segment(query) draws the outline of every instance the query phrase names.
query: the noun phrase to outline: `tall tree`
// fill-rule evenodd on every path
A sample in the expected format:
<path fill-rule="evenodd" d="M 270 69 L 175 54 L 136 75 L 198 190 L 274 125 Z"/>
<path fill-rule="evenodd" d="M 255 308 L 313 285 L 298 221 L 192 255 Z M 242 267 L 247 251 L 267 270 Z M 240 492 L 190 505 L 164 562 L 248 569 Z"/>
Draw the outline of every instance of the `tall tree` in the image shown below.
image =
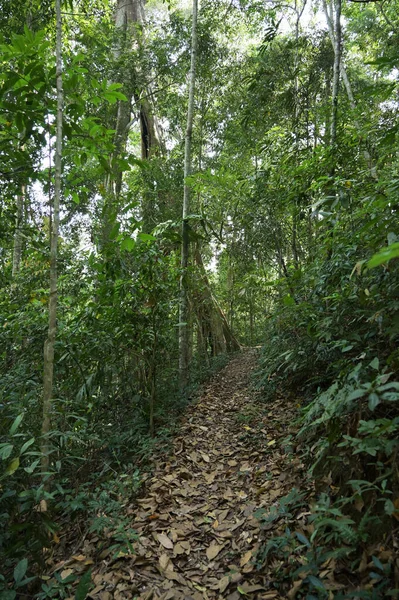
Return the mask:
<path fill-rule="evenodd" d="M 340 66 L 339 68 L 342 79 L 351 108 L 355 111 L 357 105 L 350 80 L 342 57 L 342 37 L 341 26 L 339 22 L 339 31 L 341 38 L 340 43 L 337 39 L 337 14 L 336 12 L 335 26 L 334 28 L 333 9 L 332 4 L 328 6 L 327 0 L 323 0 L 323 10 L 327 22 L 329 35 L 331 43 L 334 49 L 335 57 L 335 61 L 337 61 L 337 52 L 339 51 L 340 55 L 339 62 Z M 377 168 L 367 148 L 363 148 L 363 155 L 370 172 L 370 174 L 374 179 L 378 179 Z M 356 117 L 354 123 L 360 139 L 362 137 L 361 130 L 361 125 Z M 333 124 L 332 122 L 330 125 L 330 130 L 332 130 Z"/>
<path fill-rule="evenodd" d="M 189 223 L 188 218 L 190 210 L 190 199 L 191 191 L 188 179 L 192 171 L 192 160 L 191 156 L 195 90 L 196 67 L 197 57 L 197 32 L 198 10 L 198 0 L 193 0 L 192 27 L 191 50 L 191 62 L 189 80 L 189 92 L 185 141 L 184 174 L 184 191 L 182 217 L 181 273 L 180 286 L 179 325 L 179 362 L 180 384 L 182 390 L 186 390 L 189 380 L 189 350 L 190 334 L 188 321 L 189 317 L 188 286 L 189 239 Z"/>
<path fill-rule="evenodd" d="M 337 139 L 337 129 L 338 107 L 338 101 L 340 78 L 341 59 L 342 49 L 341 24 L 341 0 L 335 0 L 335 32 L 333 40 L 334 46 L 334 63 L 333 74 L 332 97 L 331 129 L 330 140 L 332 147 L 335 148 Z"/>
<path fill-rule="evenodd" d="M 56 134 L 54 182 L 54 198 L 52 210 L 50 241 L 50 285 L 49 308 L 48 336 L 45 342 L 44 349 L 43 407 L 42 434 L 43 438 L 42 445 L 42 471 L 47 472 L 49 468 L 49 446 L 48 435 L 50 430 L 54 372 L 54 356 L 57 327 L 57 307 L 58 291 L 57 260 L 60 214 L 60 206 L 62 187 L 62 145 L 63 123 L 63 106 L 64 102 L 63 91 L 62 37 L 62 23 L 61 0 L 56 0 L 55 4 L 56 12 L 56 77 L 57 99 Z"/>

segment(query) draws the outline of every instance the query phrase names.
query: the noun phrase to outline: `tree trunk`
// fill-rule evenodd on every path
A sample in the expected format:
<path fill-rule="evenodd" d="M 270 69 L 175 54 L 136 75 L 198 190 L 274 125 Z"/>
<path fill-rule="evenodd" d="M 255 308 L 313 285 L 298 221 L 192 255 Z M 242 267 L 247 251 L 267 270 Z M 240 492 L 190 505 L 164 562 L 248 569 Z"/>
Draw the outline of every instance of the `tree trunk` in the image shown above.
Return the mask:
<path fill-rule="evenodd" d="M 44 368 L 43 391 L 42 449 L 41 465 L 43 474 L 48 472 L 50 463 L 49 454 L 50 450 L 48 436 L 50 430 L 54 372 L 54 351 L 57 325 L 56 321 L 57 317 L 57 249 L 58 243 L 62 178 L 62 139 L 63 117 L 63 84 L 62 61 L 62 27 L 61 0 L 56 0 L 56 76 L 57 98 L 56 141 L 54 187 L 54 195 L 50 241 L 50 284 L 48 336 L 44 346 Z"/>
<path fill-rule="evenodd" d="M 20 265 L 22 254 L 22 249 L 23 239 L 22 228 L 24 217 L 24 211 L 26 187 L 22 184 L 20 193 L 17 197 L 17 210 L 15 230 L 14 236 L 13 253 L 12 278 L 16 276 L 20 269 Z"/>
<path fill-rule="evenodd" d="M 192 166 L 191 155 L 194 106 L 197 42 L 198 0 L 193 0 L 192 31 L 191 54 L 191 63 L 189 81 L 189 94 L 185 143 L 184 178 L 184 192 L 182 216 L 181 276 L 180 281 L 179 326 L 179 374 L 181 391 L 183 391 L 187 388 L 189 381 L 189 342 L 190 338 L 188 325 L 189 315 L 188 290 L 188 271 L 189 249 L 189 227 L 188 218 L 190 207 L 190 187 L 186 179 L 191 175 Z"/>
<path fill-rule="evenodd" d="M 340 66 L 340 70 L 343 82 L 351 108 L 355 111 L 357 105 L 347 73 L 341 56 Z M 323 0 L 323 8 L 327 22 L 330 40 L 335 52 L 336 44 L 334 28 L 333 19 L 328 10 L 327 1 Z M 374 179 L 378 179 L 378 175 L 376 167 L 368 150 L 364 147 L 363 151 L 363 155 L 370 172 L 370 174 Z M 354 123 L 360 139 L 361 126 L 358 120 L 354 118 Z"/>
<path fill-rule="evenodd" d="M 193 303 L 194 309 L 197 314 L 198 321 L 202 329 L 202 337 L 211 344 L 212 355 L 217 355 L 226 352 L 232 352 L 241 350 L 241 346 L 232 331 L 225 315 L 212 292 L 210 283 L 206 273 L 201 254 L 198 247 L 195 249 L 195 263 L 198 268 L 199 273 L 198 277 L 202 286 Z"/>
<path fill-rule="evenodd" d="M 341 56 L 342 51 L 341 30 L 341 0 L 335 0 L 335 10 L 336 8 L 335 16 L 334 49 L 334 63 L 333 74 L 332 97 L 331 124 L 330 141 L 333 150 L 336 146 L 337 134 L 338 99 L 340 78 Z"/>
<path fill-rule="evenodd" d="M 139 68 L 129 65 L 129 69 L 115 75 L 115 81 L 124 85 L 123 91 L 127 99 L 118 101 L 114 125 L 115 132 L 114 143 L 114 149 L 110 158 L 110 172 L 107 176 L 105 185 L 106 197 L 104 201 L 102 235 L 102 243 L 105 248 L 108 244 L 110 235 L 118 209 L 117 203 L 122 187 L 122 172 L 117 163 L 118 158 L 125 152 L 130 128 L 134 121 L 131 119 L 132 103 L 138 108 L 141 137 L 141 155 L 143 159 L 149 159 L 156 151 L 160 144 L 158 132 L 159 128 L 152 111 L 151 103 L 149 99 L 151 92 L 145 88 L 139 89 L 136 82 L 143 78 L 139 73 Z M 115 29 L 118 37 L 118 41 L 112 51 L 115 62 L 119 61 L 135 40 L 140 47 L 143 43 L 142 34 L 138 29 L 143 26 L 145 21 L 144 4 L 143 0 L 117 0 L 115 12 Z"/>

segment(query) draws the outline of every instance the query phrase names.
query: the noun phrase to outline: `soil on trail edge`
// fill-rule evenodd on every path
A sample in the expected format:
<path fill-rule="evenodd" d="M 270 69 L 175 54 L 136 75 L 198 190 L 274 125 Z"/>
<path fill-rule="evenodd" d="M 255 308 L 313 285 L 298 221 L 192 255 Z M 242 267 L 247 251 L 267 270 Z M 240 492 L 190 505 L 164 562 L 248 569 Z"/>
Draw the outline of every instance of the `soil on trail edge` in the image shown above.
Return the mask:
<path fill-rule="evenodd" d="M 185 412 L 178 437 L 174 440 L 172 453 L 162 462 L 156 463 L 152 475 L 145 484 L 144 496 L 128 509 L 132 517 L 132 526 L 140 537 L 134 544 L 135 554 L 113 560 L 102 553 L 103 562 L 92 570 L 95 588 L 88 596 L 102 600 L 134 598 L 141 600 L 186 600 L 255 598 L 261 600 L 280 598 L 264 570 L 257 570 L 254 558 L 259 547 L 260 525 L 253 513 L 260 507 L 268 508 L 298 484 L 299 464 L 290 463 L 288 475 L 277 439 L 287 435 L 286 425 L 281 423 L 282 413 L 286 421 L 290 416 L 281 401 L 267 407 L 257 404 L 256 395 L 250 388 L 251 373 L 256 365 L 256 351 L 250 350 L 236 357 L 209 382 L 201 398 Z"/>

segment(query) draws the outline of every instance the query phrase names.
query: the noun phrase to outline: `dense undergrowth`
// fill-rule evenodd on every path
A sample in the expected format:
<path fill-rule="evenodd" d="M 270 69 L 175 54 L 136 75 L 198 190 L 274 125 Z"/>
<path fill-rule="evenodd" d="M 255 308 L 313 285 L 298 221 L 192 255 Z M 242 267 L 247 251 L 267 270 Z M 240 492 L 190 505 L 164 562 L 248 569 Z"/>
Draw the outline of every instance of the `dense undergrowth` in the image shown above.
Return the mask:
<path fill-rule="evenodd" d="M 43 359 L 43 339 L 46 326 L 45 271 L 39 256 L 21 270 L 20 277 L 13 285 L 10 293 L 7 285 L 0 290 L 1 318 L 0 330 L 2 366 L 0 372 L 1 435 L 0 442 L 1 471 L 0 476 L 0 597 L 4 600 L 15 598 L 27 591 L 39 598 L 62 597 L 63 589 L 68 596 L 68 580 L 50 588 L 37 577 L 49 569 L 54 559 L 75 552 L 86 533 L 96 533 L 100 550 L 103 543 L 116 553 L 131 550 L 135 535 L 124 512 L 125 504 L 134 498 L 154 454 L 165 452 L 181 412 L 200 384 L 226 362 L 224 354 L 204 361 L 193 355 L 191 392 L 182 397 L 178 383 L 175 331 L 169 327 L 170 316 L 175 310 L 174 301 L 168 299 L 176 295 L 176 279 L 164 276 L 169 260 L 153 241 L 142 243 L 120 263 L 113 265 L 114 271 L 112 280 L 103 276 L 99 265 L 92 257 L 89 270 L 81 264 L 63 272 L 59 328 L 56 352 L 59 359 L 50 438 L 50 470 L 44 474 L 41 461 L 41 406 Z"/>
<path fill-rule="evenodd" d="M 290 285 L 279 281 L 280 291 L 285 286 L 286 294 L 268 324 L 256 383 L 263 389 L 266 403 L 278 390 L 300 406 L 299 433 L 291 442 L 307 464 L 316 491 L 305 496 L 295 492 L 268 515 L 266 521 L 280 518 L 287 528 L 281 538 L 270 539 L 265 543 L 262 560 L 268 560 L 272 552 L 285 559 L 285 567 L 275 574 L 279 581 L 303 581 L 298 587 L 298 598 L 376 598 L 397 597 L 399 593 L 395 576 L 399 510 L 399 474 L 397 461 L 399 422 L 399 281 L 398 262 L 388 259 L 396 253 L 392 219 L 395 213 L 392 194 L 388 200 L 369 198 L 353 216 L 350 239 L 340 214 L 333 229 L 319 237 L 325 251 L 301 271 L 292 272 Z M 323 578 L 332 560 L 340 565 L 341 579 L 338 584 L 342 589 L 333 593 Z M 308 537 L 296 533 L 292 525 L 293 515 L 308 510 Z M 369 260 L 384 245 L 388 249 Z"/>

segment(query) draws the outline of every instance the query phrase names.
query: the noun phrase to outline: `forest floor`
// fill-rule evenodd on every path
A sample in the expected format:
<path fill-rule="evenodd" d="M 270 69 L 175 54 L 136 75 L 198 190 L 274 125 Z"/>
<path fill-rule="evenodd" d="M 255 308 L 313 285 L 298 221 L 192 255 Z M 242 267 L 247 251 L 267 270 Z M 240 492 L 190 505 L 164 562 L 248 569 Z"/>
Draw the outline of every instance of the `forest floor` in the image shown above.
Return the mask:
<path fill-rule="evenodd" d="M 250 388 L 251 375 L 256 365 L 256 350 L 249 350 L 237 356 L 207 384 L 201 397 L 189 407 L 182 417 L 178 435 L 174 438 L 171 451 L 155 459 L 153 468 L 138 497 L 126 509 L 138 538 L 133 542 L 134 554 L 121 552 L 116 556 L 107 548 L 94 558 L 97 538 L 86 539 L 80 555 L 74 556 L 71 570 L 93 561 L 92 576 L 95 587 L 88 597 L 101 600 L 136 598 L 140 600 L 185 600 L 254 598 L 264 600 L 282 598 L 273 587 L 267 568 L 257 569 L 257 554 L 262 541 L 274 532 L 263 528 L 255 513 L 261 508 L 268 509 L 280 498 L 303 483 L 303 467 L 298 458 L 282 450 L 281 441 L 293 432 L 293 421 L 297 409 L 280 398 L 268 405 L 262 404 L 258 394 Z"/>

